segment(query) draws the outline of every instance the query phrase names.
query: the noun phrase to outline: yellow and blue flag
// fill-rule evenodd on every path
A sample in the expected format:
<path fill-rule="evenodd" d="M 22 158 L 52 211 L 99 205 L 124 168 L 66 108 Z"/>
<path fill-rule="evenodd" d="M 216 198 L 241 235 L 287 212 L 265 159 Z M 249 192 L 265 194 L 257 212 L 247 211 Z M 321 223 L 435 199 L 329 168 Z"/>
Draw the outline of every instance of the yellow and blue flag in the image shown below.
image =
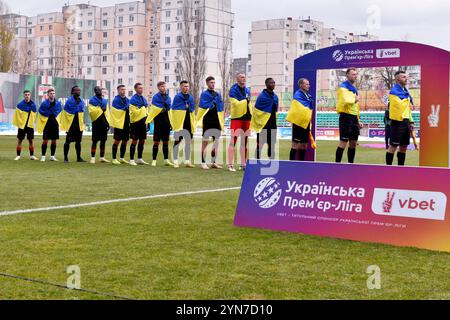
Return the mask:
<path fill-rule="evenodd" d="M 167 94 L 163 96 L 159 91 L 158 93 L 153 96 L 151 105 L 148 110 L 148 112 L 147 123 L 151 123 L 154 119 L 156 117 L 163 111 L 169 112 L 168 111 L 170 110 L 172 102 L 170 96 Z"/>
<path fill-rule="evenodd" d="M 80 131 L 84 131 L 84 112 L 85 104 L 82 98 L 77 101 L 75 99 L 72 95 L 66 102 L 63 109 L 61 113 L 61 126 L 63 130 L 67 132 L 69 131 L 75 116 L 78 116 L 79 122 L 79 127 Z"/>
<path fill-rule="evenodd" d="M 25 127 L 26 126 L 30 128 L 34 128 L 34 123 L 36 119 L 36 114 L 37 110 L 36 106 L 34 102 L 30 100 L 31 101 L 27 103 L 25 100 L 21 100 L 23 101 L 19 102 L 16 108 L 13 118 L 12 124 L 20 129 L 24 129 Z"/>
<path fill-rule="evenodd" d="M 258 97 L 254 108 L 250 126 L 251 130 L 255 131 L 256 133 L 260 133 L 266 125 L 271 115 L 272 111 L 274 107 L 278 110 L 279 105 L 279 101 L 278 97 L 274 92 L 272 96 L 265 88 Z"/>
<path fill-rule="evenodd" d="M 148 106 L 148 103 L 146 99 L 141 95 L 136 94 L 131 98 L 129 108 L 130 118 L 130 122 L 132 123 L 136 123 L 143 119 L 143 118 L 147 118 L 148 114 L 147 110 Z"/>
<path fill-rule="evenodd" d="M 393 87 L 390 92 L 389 97 L 389 112 L 390 120 L 401 121 L 404 119 L 408 119 L 413 123 L 412 110 L 411 105 L 413 105 L 413 100 L 411 95 L 406 87 L 402 87 L 401 85 L 397 83 Z"/>
<path fill-rule="evenodd" d="M 242 117 L 247 114 L 248 108 L 252 113 L 252 109 L 249 102 L 251 94 L 250 93 L 250 89 L 246 86 L 243 91 L 236 82 L 231 88 L 229 94 L 231 106 L 231 119 L 238 119 Z"/>
<path fill-rule="evenodd" d="M 314 109 L 314 101 L 311 95 L 301 90 L 297 90 L 294 95 L 292 103 L 287 115 L 286 119 L 287 121 L 296 125 L 304 129 L 306 129 L 310 126 L 312 118 L 312 113 Z"/>
<path fill-rule="evenodd" d="M 195 110 L 195 101 L 193 96 L 189 94 L 185 95 L 180 92 L 174 98 L 173 103 L 169 112 L 169 117 L 171 124 L 172 128 L 175 132 L 183 130 L 183 126 L 185 118 L 187 112 L 189 112 L 190 116 L 191 129 L 191 133 L 195 133 L 195 120 L 194 116 Z"/>
<path fill-rule="evenodd" d="M 358 94 L 358 90 L 349 81 L 345 81 L 339 86 L 337 93 L 337 104 L 336 109 L 337 113 L 344 113 L 358 116 L 359 118 L 360 112 L 360 108 L 359 103 L 356 103 L 356 98 Z"/>
<path fill-rule="evenodd" d="M 110 126 L 114 128 L 121 129 L 123 130 L 127 111 L 128 113 L 129 111 L 129 106 L 130 102 L 128 98 L 127 97 L 123 97 L 123 98 L 119 95 L 117 95 L 114 99 L 112 105 L 110 109 Z"/>
<path fill-rule="evenodd" d="M 215 106 L 217 108 L 217 112 L 220 125 L 222 130 L 224 129 L 224 106 L 222 98 L 220 93 L 214 92 L 209 91 L 211 90 L 206 90 L 201 94 L 199 104 L 199 108 L 197 112 L 197 116 L 196 119 L 198 127 L 202 127 L 203 123 L 203 119 L 209 110 Z"/>
<path fill-rule="evenodd" d="M 46 98 L 41 104 L 38 111 L 37 120 L 37 132 L 42 134 L 44 130 L 50 116 L 54 116 L 57 122 L 59 123 L 60 121 L 60 115 L 62 111 L 62 106 L 60 102 L 56 100 L 55 99 L 55 103 L 52 107 L 50 100 Z"/>
<path fill-rule="evenodd" d="M 89 100 L 89 104 L 88 108 L 90 117 L 92 122 L 96 121 L 104 112 L 106 118 L 109 124 L 110 118 L 108 107 L 108 100 L 100 97 L 94 96 Z"/>

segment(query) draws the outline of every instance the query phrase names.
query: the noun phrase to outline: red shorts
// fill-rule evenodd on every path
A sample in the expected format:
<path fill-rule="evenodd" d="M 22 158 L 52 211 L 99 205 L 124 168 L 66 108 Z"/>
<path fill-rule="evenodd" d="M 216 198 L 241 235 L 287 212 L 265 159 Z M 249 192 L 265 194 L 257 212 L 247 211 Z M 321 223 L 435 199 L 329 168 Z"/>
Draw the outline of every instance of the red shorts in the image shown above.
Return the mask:
<path fill-rule="evenodd" d="M 230 128 L 231 130 L 231 134 L 233 137 L 237 137 L 241 135 L 243 133 L 247 136 L 251 135 L 250 134 L 250 120 L 231 120 L 231 124 Z"/>

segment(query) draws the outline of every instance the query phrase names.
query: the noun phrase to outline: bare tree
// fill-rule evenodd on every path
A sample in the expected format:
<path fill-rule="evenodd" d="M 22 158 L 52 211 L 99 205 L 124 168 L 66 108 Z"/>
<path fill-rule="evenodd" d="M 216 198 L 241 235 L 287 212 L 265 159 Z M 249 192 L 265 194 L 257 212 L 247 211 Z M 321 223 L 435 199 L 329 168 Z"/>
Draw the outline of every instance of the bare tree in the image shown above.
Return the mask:
<path fill-rule="evenodd" d="M 182 56 L 180 66 L 177 70 L 178 75 L 184 80 L 189 81 L 191 88 L 191 92 L 195 100 L 197 106 L 198 104 L 201 87 L 206 74 L 206 60 L 205 37 L 205 6 L 193 6 L 194 0 L 185 0 L 183 8 L 183 25 L 181 45 Z"/>
<path fill-rule="evenodd" d="M 395 82 L 394 75 L 396 71 L 394 67 L 386 67 L 376 70 L 379 72 L 377 72 L 380 77 L 383 81 L 387 89 L 391 89 L 394 85 Z"/>
<path fill-rule="evenodd" d="M 231 85 L 232 75 L 232 62 L 231 55 L 232 37 L 231 28 L 223 23 L 222 30 L 223 42 L 218 54 L 218 61 L 219 71 L 222 81 L 222 94 L 224 102 L 225 109 L 228 110 L 230 106 L 229 105 L 229 98 L 227 94 L 229 90 Z"/>
<path fill-rule="evenodd" d="M 14 28 L 11 17 L 9 15 L 9 9 L 8 5 L 4 2 L 0 0 L 0 15 L 2 16 L 0 19 L 0 72 L 7 72 L 11 71 L 16 53 L 15 49 L 12 46 L 12 42 L 15 36 Z"/>
<path fill-rule="evenodd" d="M 64 48 L 62 47 L 60 43 L 59 44 L 56 37 L 52 32 L 49 37 L 50 46 L 49 47 L 50 64 L 52 72 L 52 75 L 56 77 L 63 77 L 64 60 L 63 56 L 64 52 Z"/>
<path fill-rule="evenodd" d="M 28 44 L 28 41 L 26 44 L 22 43 L 17 49 L 16 54 L 16 59 L 15 59 L 17 63 L 15 67 L 13 68 L 13 72 L 21 74 L 35 74 L 36 71 L 34 67 L 33 60 L 35 60 L 35 57 L 34 50 L 33 46 Z"/>
<path fill-rule="evenodd" d="M 369 89 L 370 81 L 371 78 L 370 69 L 364 68 L 362 68 L 358 70 L 358 75 L 357 79 L 355 83 L 355 86 L 358 90 Z"/>

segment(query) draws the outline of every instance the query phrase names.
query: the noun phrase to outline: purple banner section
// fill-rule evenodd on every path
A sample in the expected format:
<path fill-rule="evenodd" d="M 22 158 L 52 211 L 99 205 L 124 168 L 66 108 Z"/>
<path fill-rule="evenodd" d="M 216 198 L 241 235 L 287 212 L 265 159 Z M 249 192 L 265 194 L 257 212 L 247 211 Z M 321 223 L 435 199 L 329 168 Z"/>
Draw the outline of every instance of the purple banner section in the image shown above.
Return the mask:
<path fill-rule="evenodd" d="M 385 130 L 383 129 L 369 129 L 369 137 L 372 138 L 384 138 L 385 136 Z"/>
<path fill-rule="evenodd" d="M 281 161 L 272 163 L 269 168 L 260 164 L 249 164 L 246 171 L 235 216 L 235 226 L 249 227 L 291 232 L 368 242 L 380 243 L 450 252 L 450 224 L 448 204 L 450 193 L 450 169 L 444 169 L 417 167 L 392 167 L 372 165 L 355 165 Z M 260 174 L 273 170 L 273 174 L 269 176 Z"/>

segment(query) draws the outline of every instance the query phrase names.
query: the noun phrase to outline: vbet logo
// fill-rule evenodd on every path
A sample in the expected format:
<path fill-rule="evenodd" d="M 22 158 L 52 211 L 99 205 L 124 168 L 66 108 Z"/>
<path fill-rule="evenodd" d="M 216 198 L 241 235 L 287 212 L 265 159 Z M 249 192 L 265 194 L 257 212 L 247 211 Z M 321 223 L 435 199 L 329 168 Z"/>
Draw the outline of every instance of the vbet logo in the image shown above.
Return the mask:
<path fill-rule="evenodd" d="M 399 58 L 400 58 L 401 54 L 401 52 L 399 48 L 393 48 L 389 49 L 377 49 L 376 52 L 376 57 L 380 59 Z"/>
<path fill-rule="evenodd" d="M 383 189 L 375 188 L 372 204 L 372 211 L 378 215 L 404 217 L 444 221 L 445 217 L 447 202 L 447 198 L 445 194 L 440 192 L 434 192 L 407 190 Z"/>
<path fill-rule="evenodd" d="M 281 198 L 282 192 L 280 183 L 276 179 L 272 177 L 268 177 L 260 181 L 257 185 L 254 190 L 254 201 L 258 204 L 260 208 L 267 209 L 274 207 L 278 203 Z"/>

